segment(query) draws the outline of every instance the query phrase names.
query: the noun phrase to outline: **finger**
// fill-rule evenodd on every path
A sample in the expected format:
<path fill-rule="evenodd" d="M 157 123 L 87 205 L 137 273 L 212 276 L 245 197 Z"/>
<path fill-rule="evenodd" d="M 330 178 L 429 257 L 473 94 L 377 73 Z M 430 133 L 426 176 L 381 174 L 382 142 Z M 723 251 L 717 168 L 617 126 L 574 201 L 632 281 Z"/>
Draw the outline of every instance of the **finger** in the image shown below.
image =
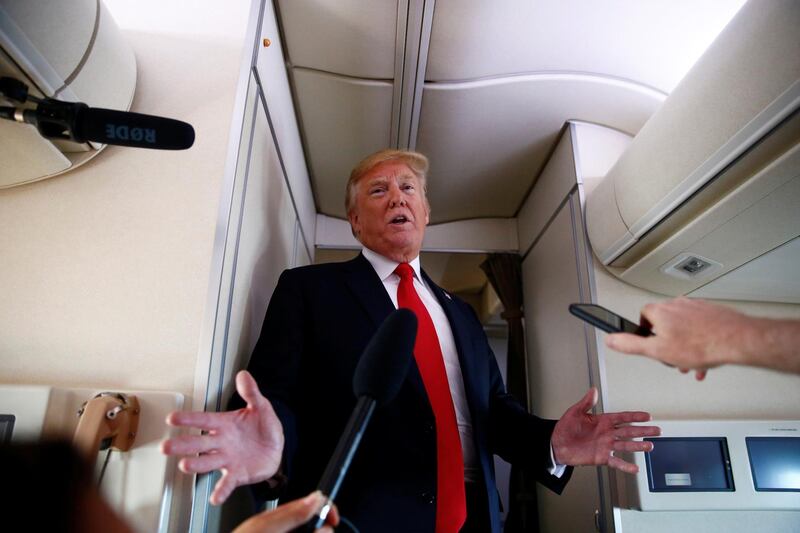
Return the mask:
<path fill-rule="evenodd" d="M 169 414 L 166 419 L 166 423 L 171 426 L 196 428 L 204 430 L 217 430 L 223 428 L 225 419 L 223 413 L 211 413 L 195 411 L 176 411 Z"/>
<path fill-rule="evenodd" d="M 646 441 L 617 441 L 612 444 L 612 448 L 614 452 L 650 452 L 653 448 L 653 443 Z"/>
<path fill-rule="evenodd" d="M 697 381 L 703 381 L 705 378 L 707 374 L 707 370 L 697 370 L 695 374 L 695 377 Z"/>
<path fill-rule="evenodd" d="M 683 374 L 684 374 L 688 373 L 690 369 L 686 368 L 679 368 L 679 371 Z"/>
<path fill-rule="evenodd" d="M 639 470 L 638 466 L 634 464 L 624 461 L 618 457 L 611 455 L 608 462 L 608 466 L 626 473 L 632 474 L 636 474 Z"/>
<path fill-rule="evenodd" d="M 598 400 L 598 392 L 596 387 L 591 387 L 583 397 L 575 404 L 570 408 L 581 413 L 585 413 L 591 410 L 596 404 Z"/>
<path fill-rule="evenodd" d="M 295 500 L 279 506 L 269 514 L 263 516 L 264 520 L 263 526 L 269 526 L 271 531 L 286 531 L 302 525 L 309 521 L 317 512 L 324 503 L 325 499 L 319 491 L 316 491 L 303 498 Z"/>
<path fill-rule="evenodd" d="M 329 524 L 334 527 L 338 526 L 340 521 L 340 517 L 337 506 L 333 504 L 330 511 L 326 519 L 326 524 Z"/>
<path fill-rule="evenodd" d="M 643 437 L 659 436 L 661 432 L 660 428 L 656 426 L 625 426 L 615 430 L 614 433 L 617 438 L 622 438 L 629 439 Z"/>
<path fill-rule="evenodd" d="M 241 370 L 236 376 L 236 387 L 239 394 L 249 407 L 253 407 L 261 404 L 265 399 L 261 393 L 255 380 L 249 372 L 245 370 Z"/>
<path fill-rule="evenodd" d="M 209 435 L 184 435 L 182 436 L 174 437 L 166 440 L 161 443 L 161 452 L 168 455 L 191 455 L 201 453 L 207 453 L 215 449 L 216 437 Z"/>
<path fill-rule="evenodd" d="M 233 491 L 238 485 L 229 471 L 223 469 L 223 474 L 216 484 L 212 493 L 209 498 L 209 502 L 213 505 L 220 505 L 225 502 Z"/>
<path fill-rule="evenodd" d="M 653 339 L 648 337 L 644 337 L 630 333 L 614 333 L 606 336 L 605 341 L 606 346 L 616 351 L 629 354 L 635 354 L 650 355 L 650 350 L 649 346 Z"/>
<path fill-rule="evenodd" d="M 185 457 L 179 461 L 179 469 L 185 473 L 204 473 L 225 468 L 228 464 L 228 458 L 222 454 L 213 453 L 192 457 Z"/>
<path fill-rule="evenodd" d="M 624 411 L 626 412 L 607 413 L 600 416 L 606 419 L 605 421 L 613 425 L 617 425 L 636 422 L 645 422 L 650 421 L 652 417 L 648 412 L 636 411 Z"/>

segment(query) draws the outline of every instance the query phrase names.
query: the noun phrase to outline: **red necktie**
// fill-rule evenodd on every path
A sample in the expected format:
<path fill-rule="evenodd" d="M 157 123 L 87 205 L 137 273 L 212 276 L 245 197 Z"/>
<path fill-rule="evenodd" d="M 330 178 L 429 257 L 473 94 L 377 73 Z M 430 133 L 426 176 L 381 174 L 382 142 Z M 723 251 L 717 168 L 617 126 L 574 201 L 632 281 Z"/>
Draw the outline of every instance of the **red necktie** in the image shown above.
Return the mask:
<path fill-rule="evenodd" d="M 457 533 L 466 520 L 466 507 L 462 451 L 454 409 L 439 340 L 431 317 L 416 291 L 413 284 L 413 269 L 408 263 L 401 263 L 394 271 L 400 278 L 397 295 L 398 307 L 412 309 L 418 320 L 418 328 L 414 351 L 414 355 L 435 417 L 437 441 L 437 486 L 436 533 Z"/>

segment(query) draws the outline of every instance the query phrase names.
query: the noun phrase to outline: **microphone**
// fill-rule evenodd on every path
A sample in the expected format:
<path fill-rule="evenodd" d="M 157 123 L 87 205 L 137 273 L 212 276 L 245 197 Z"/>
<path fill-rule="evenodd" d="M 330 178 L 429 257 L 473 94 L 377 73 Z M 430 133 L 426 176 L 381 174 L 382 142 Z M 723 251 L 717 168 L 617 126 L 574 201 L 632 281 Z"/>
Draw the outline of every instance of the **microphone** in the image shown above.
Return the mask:
<path fill-rule="evenodd" d="M 24 122 L 35 126 L 44 137 L 65 138 L 81 143 L 89 141 L 107 144 L 149 149 L 178 150 L 187 149 L 193 145 L 195 136 L 194 129 L 190 124 L 177 120 L 145 114 L 99 108 L 92 108 L 82 102 L 71 103 L 50 99 L 43 99 L 35 109 L 25 109 L 22 114 Z"/>
<path fill-rule="evenodd" d="M 417 330 L 417 318 L 411 310 L 401 308 L 389 315 L 376 332 L 365 349 L 357 365 L 353 380 L 354 393 L 358 400 L 344 431 L 317 487 L 326 498 L 326 502 L 317 515 L 296 531 L 311 532 L 323 526 L 336 496 L 375 408 L 385 405 L 396 396 L 405 379 L 412 356 Z"/>
<path fill-rule="evenodd" d="M 0 118 L 34 125 L 42 136 L 49 138 L 67 139 L 80 143 L 91 142 L 132 147 L 171 150 L 187 149 L 193 145 L 195 137 L 194 129 L 190 124 L 172 119 L 132 112 L 93 108 L 83 103 L 65 102 L 50 98 L 41 98 L 31 95 L 26 84 L 14 78 L 0 76 L 0 95 L 18 103 L 32 102 L 38 105 L 33 110 L 9 106 L 0 106 Z"/>

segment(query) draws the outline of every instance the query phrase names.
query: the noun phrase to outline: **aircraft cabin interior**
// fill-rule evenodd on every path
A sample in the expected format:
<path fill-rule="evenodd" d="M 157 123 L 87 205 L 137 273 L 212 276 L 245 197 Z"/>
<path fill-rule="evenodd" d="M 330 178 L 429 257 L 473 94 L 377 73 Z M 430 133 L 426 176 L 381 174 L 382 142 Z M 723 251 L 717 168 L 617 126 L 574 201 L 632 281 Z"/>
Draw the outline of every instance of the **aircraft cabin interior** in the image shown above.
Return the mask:
<path fill-rule="evenodd" d="M 800 375 L 732 364 L 711 369 L 703 381 L 646 357 L 629 356 L 606 347 L 605 333 L 569 313 L 570 303 L 598 304 L 636 322 L 644 305 L 683 296 L 716 302 L 753 316 L 800 320 L 800 3 L 795 0 L 500 0 L 230 0 L 225 2 L 164 0 L 0 0 L 0 205 L 0 447 L 62 437 L 89 455 L 105 502 L 136 532 L 229 531 L 252 513 L 247 489 L 241 488 L 221 507 L 208 502 L 219 472 L 189 476 L 159 444 L 183 431 L 164 422 L 170 411 L 223 411 L 235 388 L 234 375 L 247 366 L 278 279 L 285 269 L 352 259 L 361 252 L 344 208 L 345 186 L 354 164 L 380 148 L 415 150 L 428 156 L 427 195 L 431 209 L 420 258 L 429 279 L 474 309 L 510 391 L 535 415 L 556 420 L 592 386 L 600 391 L 595 413 L 647 410 L 663 432 L 652 453 L 622 454 L 640 467 L 636 475 L 601 466 L 577 466 L 562 495 L 534 482 L 514 481 L 509 463 L 494 457 L 502 521 L 514 507 L 525 531 L 622 533 L 800 531 Z M 154 130 L 173 126 L 174 145 L 158 144 Z M 109 115 L 131 125 L 98 127 L 92 121 Z M 136 113 L 180 122 L 149 122 Z"/>

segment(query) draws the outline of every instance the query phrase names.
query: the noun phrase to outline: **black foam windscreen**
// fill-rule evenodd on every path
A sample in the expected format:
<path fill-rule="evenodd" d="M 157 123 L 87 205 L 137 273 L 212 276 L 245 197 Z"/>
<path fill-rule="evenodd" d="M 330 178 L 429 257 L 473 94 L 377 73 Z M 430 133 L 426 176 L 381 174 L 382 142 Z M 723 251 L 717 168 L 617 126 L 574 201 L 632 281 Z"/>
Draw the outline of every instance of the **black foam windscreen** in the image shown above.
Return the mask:
<path fill-rule="evenodd" d="M 417 332 L 417 319 L 414 313 L 407 309 L 398 309 L 386 318 L 368 344 L 359 361 L 354 374 L 353 387 L 356 397 L 366 396 L 375 400 L 378 406 L 384 405 L 398 393 L 407 373 L 412 356 Z"/>
<path fill-rule="evenodd" d="M 177 120 L 131 112 L 120 111 L 98 108 L 83 107 L 78 113 L 75 122 L 74 137 L 82 142 L 89 141 L 124 146 L 168 150 L 182 150 L 192 146 L 195 138 L 195 132 L 190 124 Z"/>

